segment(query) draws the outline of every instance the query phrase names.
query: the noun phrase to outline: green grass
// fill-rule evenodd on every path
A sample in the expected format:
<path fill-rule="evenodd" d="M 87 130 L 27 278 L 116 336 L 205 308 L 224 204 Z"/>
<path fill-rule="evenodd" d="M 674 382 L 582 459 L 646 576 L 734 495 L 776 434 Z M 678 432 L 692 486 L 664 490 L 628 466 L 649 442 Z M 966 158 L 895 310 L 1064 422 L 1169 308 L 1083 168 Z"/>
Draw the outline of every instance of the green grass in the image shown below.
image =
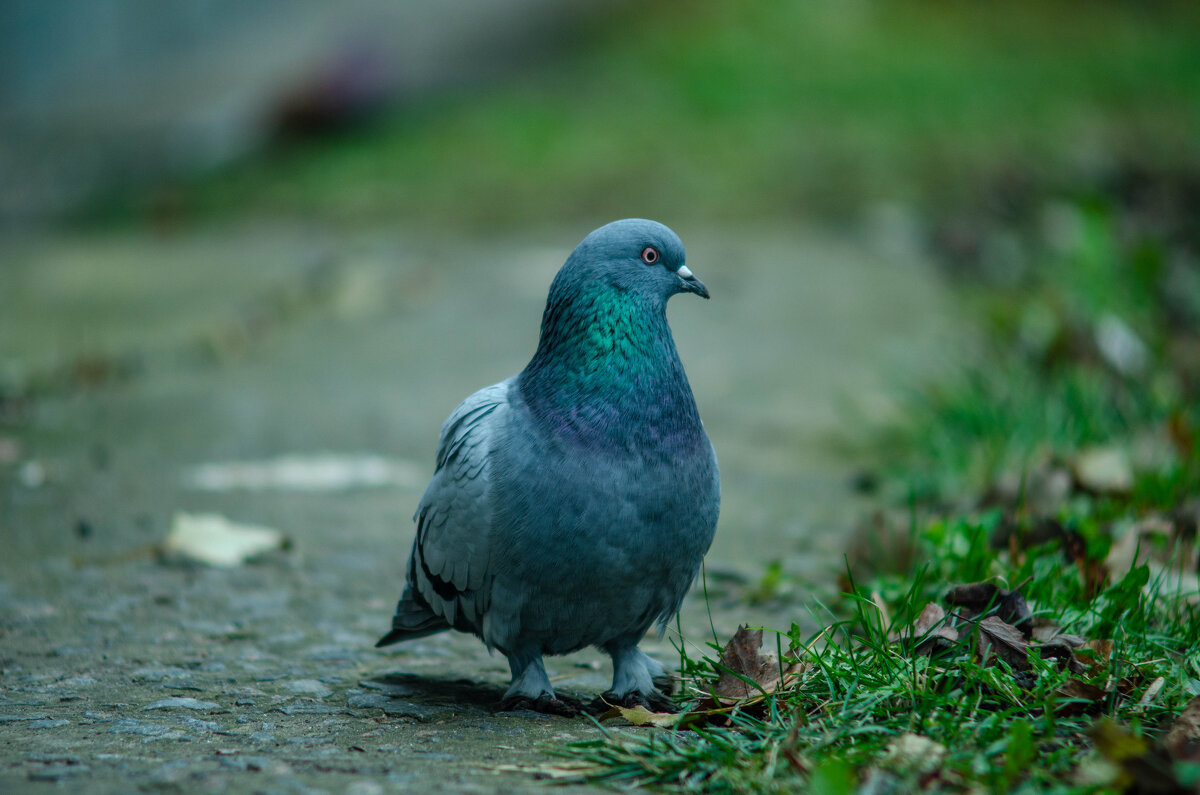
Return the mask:
<path fill-rule="evenodd" d="M 1160 219 L 1091 201 L 1072 208 L 1078 229 L 1070 241 L 1051 246 L 1033 236 L 1024 241 L 1028 259 L 1015 284 L 962 289 L 963 302 L 981 321 L 986 337 L 973 363 L 952 378 L 909 393 L 907 421 L 886 431 L 879 440 L 891 458 L 885 467 L 915 500 L 934 500 L 984 493 L 1005 476 L 1026 476 L 1050 465 L 1067 466 L 1085 449 L 1104 447 L 1122 450 L 1135 469 L 1135 502 L 1142 508 L 1165 508 L 1200 489 L 1196 430 L 1200 428 L 1200 287 L 1200 269 L 1182 264 L 1200 239 L 1200 229 L 1193 220 L 1166 234 L 1154 228 Z M 1115 354 L 1101 343 L 1106 329 L 1125 329 L 1138 355 Z"/>
<path fill-rule="evenodd" d="M 1200 85 L 1195 79 L 1195 42 L 1200 34 L 1200 12 L 1190 3 L 1129 4 L 1009 3 L 1001 11 L 985 3 L 924 0 L 856 3 L 852 9 L 803 0 L 738 3 L 703 0 L 610 7 L 529 67 L 477 89 L 413 100 L 367 125 L 335 136 L 280 145 L 211 177 L 195 178 L 124 202 L 107 200 L 101 214 L 120 215 L 148 204 L 199 215 L 296 214 L 348 222 L 390 222 L 405 218 L 477 224 L 636 214 L 664 217 L 755 218 L 845 214 L 874 199 L 925 199 L 948 204 L 977 201 L 979 187 L 997 180 L 1049 185 L 1106 172 L 1113 164 L 1132 161 L 1163 171 L 1200 162 Z"/>
<path fill-rule="evenodd" d="M 1108 791 L 1118 778 L 1093 749 L 1091 732 L 1099 719 L 1112 718 L 1136 736 L 1159 734 L 1190 698 L 1200 693 L 1200 662 L 1193 653 L 1200 630 L 1196 608 L 1153 582 L 1145 565 L 1128 570 L 1094 595 L 1057 549 L 1032 550 L 1019 564 L 988 548 L 989 521 L 959 520 L 930 523 L 919 532 L 922 557 L 931 562 L 906 581 L 894 578 L 851 589 L 845 596 L 849 617 L 828 623 L 818 636 L 802 636 L 797 627 L 780 635 L 786 661 L 807 664 L 799 680 L 730 718 L 730 725 L 636 735 L 613 729 L 604 739 L 573 746 L 570 757 L 599 767 L 592 779 L 625 785 L 662 785 L 683 790 L 784 792 L 815 786 L 825 792 L 852 792 L 872 778 L 888 782 L 889 791 L 964 791 L 977 786 L 989 791 L 1068 792 Z M 1082 676 L 1032 650 L 1023 672 L 1002 661 L 982 664 L 970 640 L 934 657 L 916 653 L 894 639 L 949 582 L 975 581 L 985 576 L 1014 585 L 1021 581 L 1033 615 L 1086 638 L 1113 641 L 1113 653 Z M 688 685 L 695 693 L 706 693 L 722 669 L 715 657 L 686 663 Z M 1116 687 L 1096 700 L 1077 698 L 1068 689 L 1072 678 L 1102 690 L 1116 682 Z M 1159 676 L 1165 680 L 1156 698 L 1144 705 L 1138 700 Z M 886 601 L 891 620 L 883 618 L 871 590 L 894 594 Z M 1200 780 L 1200 772 L 1181 764 L 1175 774 L 1182 780 Z M 904 742 L 922 750 L 906 753 Z"/>

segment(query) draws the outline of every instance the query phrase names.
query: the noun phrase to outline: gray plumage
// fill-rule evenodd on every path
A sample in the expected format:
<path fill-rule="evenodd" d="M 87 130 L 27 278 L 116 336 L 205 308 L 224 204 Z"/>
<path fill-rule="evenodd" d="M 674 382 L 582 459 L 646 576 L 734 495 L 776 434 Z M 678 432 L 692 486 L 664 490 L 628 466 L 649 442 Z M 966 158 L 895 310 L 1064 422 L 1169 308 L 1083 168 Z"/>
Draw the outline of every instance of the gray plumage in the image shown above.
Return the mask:
<path fill-rule="evenodd" d="M 683 245 L 669 228 L 651 221 L 632 219 L 611 223 L 589 234 L 570 256 L 550 286 L 537 352 L 522 373 L 470 395 L 442 426 L 435 471 L 416 512 L 417 531 L 391 632 L 379 641 L 380 646 L 452 629 L 473 633 L 508 658 L 513 678 L 503 704 L 570 714 L 577 708 L 554 694 L 541 658 L 595 645 L 613 657 L 614 675 L 608 702 L 669 706 L 654 680 L 663 681 L 664 668 L 636 647 L 652 623 L 663 625 L 676 613 L 713 538 L 719 509 L 719 479 L 715 455 L 702 425 L 665 316 L 666 301 L 677 292 L 709 293 L 685 266 Z"/>

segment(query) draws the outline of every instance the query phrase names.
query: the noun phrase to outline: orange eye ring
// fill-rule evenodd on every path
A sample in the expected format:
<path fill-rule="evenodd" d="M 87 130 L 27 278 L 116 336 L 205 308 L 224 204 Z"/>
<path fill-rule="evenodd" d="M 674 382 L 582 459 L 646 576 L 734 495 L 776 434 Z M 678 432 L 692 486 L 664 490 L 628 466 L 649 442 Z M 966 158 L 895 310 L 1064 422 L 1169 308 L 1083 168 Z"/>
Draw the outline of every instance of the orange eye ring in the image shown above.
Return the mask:
<path fill-rule="evenodd" d="M 641 253 L 641 258 L 643 262 L 649 265 L 652 265 L 658 262 L 661 256 L 657 249 L 653 247 L 646 247 Z"/>

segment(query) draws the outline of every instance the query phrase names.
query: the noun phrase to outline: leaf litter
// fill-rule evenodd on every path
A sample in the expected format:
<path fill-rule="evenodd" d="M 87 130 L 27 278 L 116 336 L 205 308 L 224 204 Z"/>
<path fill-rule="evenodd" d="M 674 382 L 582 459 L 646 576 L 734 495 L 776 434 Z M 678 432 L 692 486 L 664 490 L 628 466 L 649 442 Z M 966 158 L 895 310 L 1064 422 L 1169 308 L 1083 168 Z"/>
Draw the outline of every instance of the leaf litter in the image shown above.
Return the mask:
<path fill-rule="evenodd" d="M 1160 675 L 1148 683 L 1138 677 L 1138 666 L 1115 656 L 1116 646 L 1111 638 L 1089 638 L 1067 631 L 1054 622 L 1034 617 L 1019 587 L 1006 589 L 989 580 L 948 587 L 941 599 L 949 609 L 935 601 L 927 602 L 909 625 L 890 630 L 886 640 L 903 655 L 935 659 L 966 655 L 985 668 L 1003 668 L 1022 692 L 1035 691 L 1038 677 L 1060 675 L 1055 678 L 1053 712 L 1059 718 L 1101 714 L 1105 704 L 1118 699 L 1144 709 L 1156 701 L 1166 682 Z M 615 707 L 598 718 L 602 721 L 621 719 L 632 725 L 669 730 L 701 729 L 705 724 L 736 728 L 738 715 L 766 717 L 768 698 L 784 699 L 805 686 L 805 674 L 817 667 L 802 658 L 815 650 L 816 642 L 833 628 L 827 627 L 805 648 L 792 648 L 781 658 L 763 651 L 763 630 L 741 626 L 724 646 L 714 669 L 720 673 L 680 714 L 655 712 L 642 707 Z M 1200 699 L 1197 695 L 1178 716 L 1159 743 L 1135 736 L 1106 718 L 1092 727 L 1091 736 L 1099 753 L 1119 770 L 1116 784 L 1141 791 L 1192 792 L 1171 761 L 1200 764 Z M 960 773 L 942 767 L 950 749 L 928 736 L 908 730 L 889 741 L 865 779 L 899 775 L 916 776 L 921 789 L 963 785 Z M 794 771 L 809 775 L 814 765 L 793 746 L 779 752 Z M 1009 773 L 1018 776 L 1034 755 L 1032 740 L 1026 737 L 1027 757 Z M 881 597 L 875 592 L 871 601 L 882 617 L 888 616 Z M 1128 672 L 1123 677 L 1111 676 L 1113 670 Z M 1048 663 L 1051 668 L 1035 665 L 1037 658 Z M 1088 762 L 1077 770 L 1085 777 Z M 1029 735 L 1028 722 L 1018 721 Z"/>

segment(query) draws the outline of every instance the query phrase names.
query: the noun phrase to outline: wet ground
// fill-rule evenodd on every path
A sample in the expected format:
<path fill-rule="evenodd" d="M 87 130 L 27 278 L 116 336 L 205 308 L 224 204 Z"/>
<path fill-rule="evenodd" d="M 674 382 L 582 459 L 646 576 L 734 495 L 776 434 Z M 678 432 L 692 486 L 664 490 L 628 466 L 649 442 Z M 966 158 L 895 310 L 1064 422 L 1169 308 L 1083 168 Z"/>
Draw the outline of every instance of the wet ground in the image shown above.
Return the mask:
<path fill-rule="evenodd" d="M 599 734 L 589 721 L 492 712 L 507 682 L 507 665 L 472 638 L 446 634 L 381 651 L 371 644 L 388 626 L 413 530 L 410 517 L 430 470 L 439 424 L 461 398 L 520 369 L 533 351 L 544 294 L 554 271 L 587 229 L 538 230 L 507 238 L 475 239 L 427 230 L 330 231 L 299 224 L 144 234 L 113 231 L 6 243 L 0 257 L 0 385 L 33 397 L 4 403 L 0 439 L 0 790 L 309 792 L 506 791 L 545 788 L 527 768 L 555 761 L 547 749 Z M 859 504 L 848 486 L 854 463 L 838 453 L 842 439 L 894 409 L 889 395 L 943 365 L 950 338 L 949 299 L 928 266 L 859 235 L 784 228 L 723 229 L 679 225 L 692 268 L 712 290 L 711 302 L 677 296 L 668 314 L 722 469 L 724 501 L 717 539 L 708 559 L 713 624 L 722 638 L 746 621 L 778 627 L 807 622 L 812 603 L 803 593 L 785 606 L 751 607 L 737 596 L 775 560 L 819 594 L 830 587 Z M 178 513 L 212 513 L 285 532 L 290 547 L 228 570 L 162 558 L 159 548 Z M 334 486 L 321 480 L 202 488 L 190 476 L 198 465 L 332 454 L 385 462 L 387 477 Z M 591 651 L 547 661 L 557 687 L 587 698 L 606 688 L 610 672 L 604 656 Z M 711 635 L 705 601 L 697 591 L 681 618 L 686 646 L 697 655 Z M 679 662 L 670 636 L 645 645 L 666 663 Z"/>

